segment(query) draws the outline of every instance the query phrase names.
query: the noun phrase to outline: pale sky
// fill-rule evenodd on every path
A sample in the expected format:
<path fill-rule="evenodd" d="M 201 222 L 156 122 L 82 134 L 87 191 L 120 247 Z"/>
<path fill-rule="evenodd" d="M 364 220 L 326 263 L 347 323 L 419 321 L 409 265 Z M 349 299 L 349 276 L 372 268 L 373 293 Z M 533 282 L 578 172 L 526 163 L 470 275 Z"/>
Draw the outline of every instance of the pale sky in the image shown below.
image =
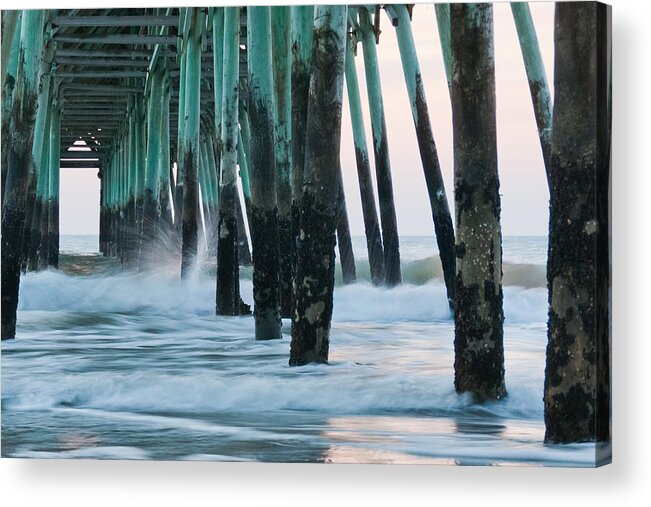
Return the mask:
<path fill-rule="evenodd" d="M 495 3 L 494 8 L 498 159 L 502 201 L 502 228 L 505 235 L 546 234 L 548 222 L 548 193 L 542 156 L 524 67 L 509 3 Z M 384 101 L 399 235 L 432 235 L 433 228 L 428 198 L 395 35 L 388 16 L 383 13 L 378 54 Z M 413 30 L 435 138 L 449 201 L 453 209 L 453 168 L 451 107 L 438 35 L 434 7 L 430 4 L 417 4 L 414 9 Z M 61 171 L 61 234 L 97 234 L 99 215 L 99 182 L 95 171 L 66 169 Z M 364 233 L 348 104 L 345 96 L 342 123 L 341 159 L 351 231 L 356 236 Z M 553 86 L 553 2 L 530 3 L 549 83 Z M 372 171 L 374 176 L 370 124 L 361 46 L 356 59 Z"/>

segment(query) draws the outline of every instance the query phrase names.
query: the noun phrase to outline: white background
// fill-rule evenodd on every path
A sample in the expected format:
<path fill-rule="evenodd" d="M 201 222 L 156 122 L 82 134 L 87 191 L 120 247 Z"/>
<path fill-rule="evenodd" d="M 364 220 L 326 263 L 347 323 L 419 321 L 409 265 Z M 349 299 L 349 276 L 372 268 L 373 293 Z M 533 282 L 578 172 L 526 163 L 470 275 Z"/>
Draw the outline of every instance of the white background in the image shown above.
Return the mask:
<path fill-rule="evenodd" d="M 651 144 L 649 96 L 650 90 L 651 9 L 647 1 L 613 0 L 614 79 L 613 206 L 613 396 L 614 464 L 598 470 L 462 467 L 430 466 L 281 465 L 237 463 L 86 461 L 0 459 L 0 503 L 8 506 L 31 505 L 175 505 L 219 504 L 304 505 L 446 505 L 555 506 L 648 505 L 651 498 L 650 441 L 651 335 L 649 323 L 649 213 L 651 168 L 649 150 Z M 22 2 L 2 2 L 2 8 L 37 7 L 106 7 L 109 1 Z M 113 2 L 111 6 L 176 6 L 176 2 Z"/>

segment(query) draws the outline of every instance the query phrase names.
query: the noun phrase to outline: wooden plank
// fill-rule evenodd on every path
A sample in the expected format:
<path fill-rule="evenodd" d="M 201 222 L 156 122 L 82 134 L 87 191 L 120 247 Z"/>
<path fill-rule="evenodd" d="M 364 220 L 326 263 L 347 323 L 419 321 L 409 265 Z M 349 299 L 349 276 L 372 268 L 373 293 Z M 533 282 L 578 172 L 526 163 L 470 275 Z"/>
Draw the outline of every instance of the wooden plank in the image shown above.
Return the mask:
<path fill-rule="evenodd" d="M 177 36 L 168 36 L 141 34 L 94 34 L 72 35 L 65 35 L 58 33 L 53 36 L 54 41 L 58 43 L 89 44 L 112 44 L 119 45 L 142 44 L 160 44 L 175 45 L 177 41 Z"/>
<path fill-rule="evenodd" d="M 142 49 L 129 49 L 113 48 L 95 49 L 73 48 L 57 48 L 57 57 L 82 57 L 93 58 L 97 57 L 102 58 L 150 58 L 152 52 L 150 50 Z M 165 54 L 172 54 L 171 52 Z"/>
<path fill-rule="evenodd" d="M 67 71 L 57 71 L 57 77 L 62 78 L 76 78 L 80 79 L 97 78 L 143 78 L 147 76 L 146 71 L 130 70 L 101 70 L 87 71 L 69 70 Z"/>
<path fill-rule="evenodd" d="M 59 16 L 54 18 L 52 25 L 56 27 L 72 26 L 77 27 L 83 26 L 100 27 L 128 27 L 151 26 L 178 26 L 179 17 L 174 15 L 156 16 L 152 15 L 138 16 L 128 15 L 130 16 Z"/>
<path fill-rule="evenodd" d="M 65 83 L 65 86 L 61 87 L 65 90 L 64 93 L 74 93 L 79 95 L 82 92 L 86 92 L 87 95 L 102 95 L 119 94 L 142 93 L 143 89 L 139 87 L 133 87 L 113 85 L 82 83 Z"/>
<path fill-rule="evenodd" d="M 96 67 L 121 67 L 119 68 L 130 67 L 147 68 L 149 65 L 149 61 L 144 59 L 136 60 L 132 60 L 117 58 L 96 58 L 74 57 L 61 57 L 57 56 L 55 60 L 58 66 L 73 66 Z"/>

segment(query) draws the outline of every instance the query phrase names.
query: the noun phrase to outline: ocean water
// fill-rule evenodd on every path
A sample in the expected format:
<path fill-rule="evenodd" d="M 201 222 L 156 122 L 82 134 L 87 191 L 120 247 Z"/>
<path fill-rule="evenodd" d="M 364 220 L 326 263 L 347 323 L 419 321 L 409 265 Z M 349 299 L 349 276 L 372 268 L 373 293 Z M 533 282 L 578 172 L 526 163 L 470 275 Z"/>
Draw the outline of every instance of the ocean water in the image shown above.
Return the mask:
<path fill-rule="evenodd" d="M 477 404 L 453 391 L 453 321 L 448 309 L 433 237 L 401 237 L 404 284 L 394 289 L 375 288 L 367 282 L 364 238 L 353 238 L 360 282 L 336 287 L 329 364 L 289 368 L 289 321 L 283 321 L 283 340 L 255 342 L 253 317 L 217 318 L 214 314 L 214 279 L 210 269 L 198 269 L 189 280 L 179 281 L 174 264 L 148 274 L 125 274 L 113 259 L 103 259 L 97 252 L 97 237 L 61 237 L 61 270 L 25 275 L 22 281 L 16 340 L 2 343 L 2 457 L 357 463 L 436 463 L 445 464 L 594 466 L 596 450 L 594 444 L 544 445 L 543 388 L 547 303 L 544 275 L 546 237 L 508 237 L 504 238 L 506 379 L 508 396 L 501 401 Z M 252 302 L 250 271 L 242 269 L 242 299 Z"/>

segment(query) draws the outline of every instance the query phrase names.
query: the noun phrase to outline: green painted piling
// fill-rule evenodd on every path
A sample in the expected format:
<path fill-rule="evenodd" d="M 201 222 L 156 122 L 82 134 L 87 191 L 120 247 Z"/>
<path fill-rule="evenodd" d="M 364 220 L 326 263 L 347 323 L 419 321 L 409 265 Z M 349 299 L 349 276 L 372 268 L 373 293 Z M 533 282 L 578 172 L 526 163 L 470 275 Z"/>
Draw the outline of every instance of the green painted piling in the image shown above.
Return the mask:
<path fill-rule="evenodd" d="M 34 267 L 34 263 L 29 261 L 35 257 L 33 250 L 37 248 L 38 240 L 37 236 L 39 219 L 38 215 L 42 209 L 39 205 L 39 200 L 37 196 L 38 179 L 42 176 L 40 170 L 45 140 L 49 135 L 49 124 L 48 120 L 50 100 L 50 85 L 52 80 L 50 74 L 50 64 L 53 53 L 53 46 L 45 50 L 40 66 L 39 90 L 37 104 L 37 110 L 34 128 L 34 137 L 30 167 L 26 189 L 26 211 L 23 238 L 23 269 L 26 270 Z"/>
<path fill-rule="evenodd" d="M 2 80 L 1 85 L 3 89 L 8 75 L 9 63 L 11 59 L 10 54 L 18 44 L 20 37 L 21 15 L 22 11 L 18 10 L 2 10 L 2 33 L 1 68 L 1 72 Z"/>
<path fill-rule="evenodd" d="M 10 150 L 11 114 L 13 97 L 17 74 L 18 66 L 18 60 L 20 49 L 22 11 L 18 11 L 18 17 L 15 21 L 16 27 L 13 37 L 9 37 L 3 30 L 2 49 L 2 63 L 3 67 L 2 76 L 1 125 L 0 129 L 1 135 L 2 158 L 0 172 L 1 172 L 0 191 L 1 196 L 0 206 L 4 199 L 4 191 L 6 187 L 6 180 L 9 163 L 8 158 Z"/>
<path fill-rule="evenodd" d="M 39 162 L 37 184 L 35 198 L 35 207 L 32 215 L 31 234 L 28 256 L 28 270 L 33 271 L 41 270 L 47 266 L 47 244 L 49 175 L 50 159 L 49 152 L 51 143 L 43 141 Z M 53 93 L 48 93 L 49 97 L 46 109 L 47 109 L 46 120 L 44 127 L 44 132 L 49 138 L 52 115 L 52 104 L 54 100 Z"/>
<path fill-rule="evenodd" d="M 559 444 L 610 440 L 610 350 L 612 345 L 610 331 L 611 284 L 610 271 L 610 130 L 611 6 L 594 2 L 558 2 L 555 7 L 554 103 L 551 160 L 550 219 L 547 272 L 548 298 L 549 303 L 544 396 L 545 442 Z"/>
<path fill-rule="evenodd" d="M 292 198 L 291 125 L 292 102 L 291 83 L 291 8 L 287 6 L 283 7 L 271 7 L 272 49 L 275 107 L 274 122 L 277 185 L 278 225 L 279 259 L 280 265 L 280 297 L 281 315 L 286 318 L 291 317 L 292 285 L 292 252 L 291 219 Z"/>
<path fill-rule="evenodd" d="M 180 74 L 178 86 L 177 132 L 176 148 L 175 150 L 177 167 L 176 180 L 174 183 L 173 194 L 175 223 L 178 227 L 181 223 L 183 206 L 183 166 L 182 162 L 185 154 L 185 144 L 186 108 L 186 78 L 187 52 L 183 49 L 180 55 Z M 186 9 L 180 9 L 181 13 L 185 13 Z"/>
<path fill-rule="evenodd" d="M 194 262 L 197 252 L 197 244 L 198 224 L 197 219 L 199 198 L 198 194 L 197 175 L 199 159 L 199 143 L 201 80 L 201 42 L 203 23 L 203 14 L 201 8 L 192 8 L 187 12 L 191 19 L 188 37 L 183 48 L 187 58 L 184 75 L 180 78 L 185 81 L 185 124 L 181 146 L 183 151 L 180 165 L 182 178 L 183 191 L 182 214 L 181 218 L 182 230 L 182 249 L 181 276 L 186 277 Z"/>
<path fill-rule="evenodd" d="M 276 198 L 276 183 L 274 129 L 274 88 L 273 84 L 270 12 L 269 7 L 249 6 L 247 10 L 248 70 L 249 99 L 248 108 L 251 132 L 250 147 L 251 203 L 251 228 L 253 264 L 253 285 L 255 328 L 256 339 L 274 339 L 281 338 L 281 320 L 279 309 L 278 212 Z"/>
<path fill-rule="evenodd" d="M 346 46 L 346 69 L 345 73 L 348 99 L 353 135 L 357 172 L 361 201 L 372 284 L 377 285 L 384 284 L 385 276 L 384 255 L 373 187 L 365 131 L 357 73 L 355 65 L 353 48 L 350 35 L 348 36 Z"/>
<path fill-rule="evenodd" d="M 332 316 L 335 262 L 335 233 L 338 215 L 338 198 L 341 178 L 339 160 L 345 55 L 347 11 L 347 6 L 317 6 L 315 16 L 312 61 L 314 71 L 310 80 L 306 140 L 303 194 L 301 198 L 295 286 L 295 307 L 292 320 L 290 356 L 289 365 L 294 366 L 315 362 L 324 363 L 328 361 L 330 325 Z"/>
<path fill-rule="evenodd" d="M 523 2 L 511 2 L 511 8 L 515 23 L 529 85 L 532 102 L 548 181 L 550 184 L 551 145 L 552 139 L 552 106 L 551 97 L 534 24 L 528 4 Z"/>
<path fill-rule="evenodd" d="M 385 282 L 387 286 L 394 286 L 402 281 L 401 272 L 398 234 L 388 144 L 382 92 L 376 46 L 376 36 L 369 12 L 364 6 L 358 9 L 363 47 L 366 80 L 372 129 L 377 183 L 385 261 Z"/>
<path fill-rule="evenodd" d="M 172 229 L 173 220 L 172 216 L 174 204 L 170 196 L 171 184 L 171 165 L 170 142 L 170 99 L 171 85 L 169 77 L 169 71 L 166 70 L 163 77 L 162 89 L 161 116 L 161 126 L 162 130 L 161 143 L 161 148 L 158 189 L 159 193 L 159 199 L 160 216 L 159 225 L 164 228 L 165 233 L 165 237 L 169 237 Z"/>
<path fill-rule="evenodd" d="M 222 76 L 221 119 L 219 123 L 221 127 L 221 158 L 220 163 L 221 175 L 217 244 L 216 314 L 221 315 L 239 315 L 240 311 L 238 244 L 238 231 L 235 207 L 237 197 L 237 152 L 238 130 L 239 67 L 240 9 L 236 7 L 228 7 L 224 14 L 224 34 Z"/>
<path fill-rule="evenodd" d="M 339 167 L 339 184 L 337 204 L 337 217 L 336 228 L 337 242 L 342 272 L 342 280 L 344 284 L 350 284 L 356 282 L 356 268 L 351 236 L 342 176 L 341 175 L 341 167 Z"/>
<path fill-rule="evenodd" d="M 220 162 L 221 156 L 221 136 L 222 114 L 223 86 L 224 43 L 225 33 L 224 34 L 225 22 L 225 7 L 216 7 L 213 14 L 212 25 L 213 49 L 213 68 L 214 84 L 213 88 L 214 96 L 214 112 L 216 135 L 216 144 L 217 156 L 216 161 Z"/>
<path fill-rule="evenodd" d="M 296 242 L 299 232 L 300 203 L 303 190 L 303 168 L 305 160 L 305 147 L 308 99 L 310 77 L 314 15 L 314 6 L 291 6 L 291 82 L 290 87 L 292 92 L 291 103 L 291 135 L 292 215 L 291 219 L 292 249 L 292 265 L 293 275 L 295 278 L 296 250 Z"/>
<path fill-rule="evenodd" d="M 504 398 L 506 394 L 504 378 L 502 261 L 502 246 L 496 128 L 495 77 L 493 30 L 493 12 L 491 4 L 452 4 L 451 8 L 452 98 L 454 154 L 456 239 L 455 330 L 455 388 L 458 393 L 470 393 L 478 401 Z"/>
<path fill-rule="evenodd" d="M 450 32 L 450 4 L 444 3 L 436 3 L 435 8 L 439 37 L 443 58 L 445 72 L 449 89 L 451 89 L 451 68 L 452 66 Z"/>
<path fill-rule="evenodd" d="M 15 338 L 16 318 L 20 279 L 22 234 L 25 217 L 25 195 L 33 142 L 38 91 L 40 60 L 43 49 L 44 25 L 44 10 L 31 10 L 22 12 L 21 23 L 21 30 L 15 88 L 10 110 L 12 120 L 10 126 L 7 159 L 7 173 L 4 185 L 4 199 L 2 204 L 1 257 L 1 340 Z"/>
<path fill-rule="evenodd" d="M 396 32 L 403 70 L 425 178 L 436 237 L 449 304 L 452 309 L 454 304 L 455 270 L 455 258 L 454 247 L 455 241 L 452 217 L 450 211 L 428 109 L 422 77 L 411 26 L 411 22 L 407 6 L 397 4 L 389 7 L 397 16 L 398 23 L 396 27 Z"/>
<path fill-rule="evenodd" d="M 49 168 L 50 172 L 48 182 L 48 266 L 58 268 L 59 260 L 59 204 L 60 182 L 60 138 L 61 108 L 62 106 L 60 97 L 55 96 L 52 105 L 49 142 L 50 142 L 49 154 L 50 160 Z"/>
<path fill-rule="evenodd" d="M 166 129 L 163 120 L 164 68 L 162 68 L 162 59 L 160 64 L 150 72 L 146 96 L 147 123 L 146 140 L 146 150 L 144 178 L 144 188 L 142 194 L 142 232 L 140 237 L 139 268 L 143 267 L 152 253 L 151 248 L 159 231 L 160 205 L 160 174 L 163 169 L 162 157 L 163 153 L 163 138 Z"/>

